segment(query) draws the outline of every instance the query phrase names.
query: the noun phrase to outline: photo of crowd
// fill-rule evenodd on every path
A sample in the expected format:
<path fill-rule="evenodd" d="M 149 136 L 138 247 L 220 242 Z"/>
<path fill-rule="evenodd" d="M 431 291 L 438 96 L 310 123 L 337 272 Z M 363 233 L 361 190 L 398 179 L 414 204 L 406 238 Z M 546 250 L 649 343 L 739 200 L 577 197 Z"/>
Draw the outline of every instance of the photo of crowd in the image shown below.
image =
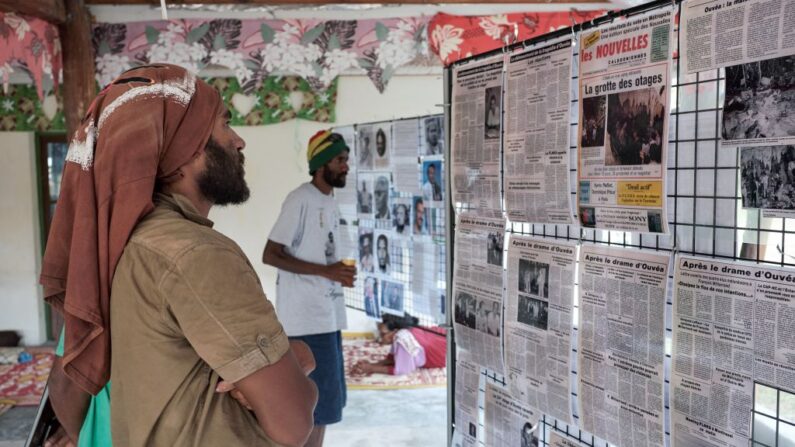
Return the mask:
<path fill-rule="evenodd" d="M 605 117 L 606 96 L 597 96 L 583 99 L 583 121 L 581 131 L 581 147 L 600 147 L 604 145 Z"/>
<path fill-rule="evenodd" d="M 519 302 L 517 320 L 521 323 L 543 330 L 547 330 L 548 326 L 548 304 L 547 302 L 519 294 Z"/>
<path fill-rule="evenodd" d="M 608 96 L 607 113 L 607 133 L 608 137 L 605 143 L 605 165 L 631 165 L 658 164 L 662 163 L 663 128 L 665 121 L 665 86 L 658 88 L 649 88 L 612 94 Z"/>
<path fill-rule="evenodd" d="M 745 148 L 741 149 L 741 184 L 742 202 L 744 208 L 755 208 L 789 210 L 795 209 L 795 146 L 766 146 L 768 147 Z"/>
<path fill-rule="evenodd" d="M 725 95 L 723 114 L 723 128 L 722 135 L 724 140 L 732 140 L 782 137 L 795 135 L 795 60 L 795 55 L 760 61 L 726 68 Z"/>
<path fill-rule="evenodd" d="M 523 259 L 519 259 L 519 266 L 518 289 L 521 292 L 545 298 L 548 298 L 549 286 L 548 288 L 549 278 L 549 264 Z"/>

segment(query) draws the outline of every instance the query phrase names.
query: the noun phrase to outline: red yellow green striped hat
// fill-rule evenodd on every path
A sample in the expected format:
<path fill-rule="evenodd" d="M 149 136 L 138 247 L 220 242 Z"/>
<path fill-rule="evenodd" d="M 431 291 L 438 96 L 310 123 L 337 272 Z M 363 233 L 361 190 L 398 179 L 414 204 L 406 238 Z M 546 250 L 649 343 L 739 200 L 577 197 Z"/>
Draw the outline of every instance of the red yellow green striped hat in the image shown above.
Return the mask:
<path fill-rule="evenodd" d="M 307 157 L 310 175 L 313 175 L 316 170 L 323 166 L 344 151 L 351 151 L 340 134 L 331 132 L 331 130 L 321 130 L 311 137 L 308 144 Z"/>

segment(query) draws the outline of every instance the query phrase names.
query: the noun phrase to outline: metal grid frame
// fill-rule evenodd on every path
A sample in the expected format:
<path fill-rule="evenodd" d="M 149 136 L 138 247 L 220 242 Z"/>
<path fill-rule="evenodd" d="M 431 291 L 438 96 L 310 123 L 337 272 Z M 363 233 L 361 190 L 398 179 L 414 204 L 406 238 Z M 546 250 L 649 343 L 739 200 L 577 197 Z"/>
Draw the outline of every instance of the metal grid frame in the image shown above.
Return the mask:
<path fill-rule="evenodd" d="M 605 245 L 702 256 L 727 260 L 739 260 L 784 267 L 795 267 L 795 257 L 788 255 L 788 251 L 795 253 L 795 219 L 763 218 L 760 210 L 742 209 L 742 198 L 739 191 L 739 148 L 720 148 L 725 75 L 723 68 L 686 76 L 678 64 L 679 29 L 675 29 L 676 51 L 672 60 L 666 191 L 670 235 L 653 235 L 572 227 L 568 225 L 550 225 L 509 222 L 506 233 Z M 579 32 L 612 21 L 618 17 L 627 17 L 673 5 L 677 14 L 681 0 L 660 0 L 622 11 L 609 13 L 603 17 L 457 62 L 446 68 L 445 106 L 450 130 L 453 69 L 465 64 Z M 555 431 L 589 447 L 607 447 L 611 445 L 578 428 L 577 377 L 577 345 L 578 329 L 575 321 L 572 334 L 572 348 L 571 395 L 574 401 L 573 418 L 575 425 L 569 425 L 544 415 L 539 425 L 541 445 L 547 446 L 551 431 Z M 570 189 L 573 201 L 576 205 L 578 105 L 578 51 L 574 47 L 570 131 Z M 670 420 L 668 400 L 672 333 L 671 327 L 673 270 L 671 268 L 666 300 L 665 421 L 666 446 L 670 445 Z M 454 395 L 452 389 L 455 378 L 454 368 L 450 368 L 449 379 L 448 440 L 452 439 Z M 482 368 L 481 394 L 485 392 L 485 380 L 505 385 L 503 376 Z M 775 413 L 776 437 L 780 426 L 795 428 L 794 421 L 783 420 Z M 448 341 L 449 352 L 448 365 L 455 365 L 455 344 L 452 335 Z M 448 223 L 452 231 L 448 237 L 451 267 L 455 224 L 452 217 Z M 753 418 L 771 416 L 759 412 L 755 401 Z M 578 283 L 575 283 L 575 316 L 578 311 L 577 298 Z M 763 447 L 777 446 L 756 441 L 753 445 Z M 482 429 L 483 400 L 479 398 L 481 415 L 480 424 Z M 776 389 L 777 398 L 790 394 Z M 454 216 L 454 204 L 450 203 L 450 215 Z M 758 432 L 755 428 L 752 437 L 756 440 Z"/>
<path fill-rule="evenodd" d="M 434 319 L 433 315 L 417 312 L 414 305 L 413 294 L 411 290 L 414 252 L 413 235 L 407 239 L 406 249 L 399 254 L 392 251 L 390 255 L 391 263 L 395 264 L 396 258 L 400 258 L 401 271 L 390 273 L 391 279 L 404 285 L 404 311 L 418 318 L 420 325 L 429 327 L 441 323 Z M 344 289 L 346 307 L 364 312 L 364 305 L 363 280 L 358 280 L 354 287 Z M 439 283 L 446 278 L 446 245 L 444 235 L 448 231 L 442 231 L 442 236 L 433 236 L 433 246 L 439 251 L 436 264 Z M 432 117 L 445 117 L 441 114 L 428 114 L 419 116 L 402 118 L 386 121 L 378 121 L 354 124 L 355 133 L 354 137 L 358 143 L 358 130 L 360 126 L 366 126 L 382 124 L 408 120 L 417 120 L 418 126 L 422 125 L 422 119 Z M 391 231 L 391 227 L 380 224 L 373 219 L 357 219 L 355 229 L 364 228 L 372 229 L 376 235 L 379 231 Z M 428 208 L 434 222 L 434 228 L 443 228 L 446 221 L 446 207 Z M 390 198 L 410 198 L 414 196 L 410 193 L 400 192 L 390 188 Z M 418 156 L 418 182 L 421 181 L 422 175 L 421 169 L 424 156 Z M 442 183 L 446 184 L 447 160 L 443 159 Z M 422 132 L 418 132 L 417 148 L 421 147 Z M 365 172 L 376 174 L 385 171 L 373 170 Z M 445 289 L 437 284 L 438 290 L 443 293 Z M 442 193 L 446 196 L 449 190 Z M 367 275 L 361 274 L 362 279 Z M 446 304 L 446 298 L 442 302 Z M 446 139 L 445 143 L 449 145 Z"/>

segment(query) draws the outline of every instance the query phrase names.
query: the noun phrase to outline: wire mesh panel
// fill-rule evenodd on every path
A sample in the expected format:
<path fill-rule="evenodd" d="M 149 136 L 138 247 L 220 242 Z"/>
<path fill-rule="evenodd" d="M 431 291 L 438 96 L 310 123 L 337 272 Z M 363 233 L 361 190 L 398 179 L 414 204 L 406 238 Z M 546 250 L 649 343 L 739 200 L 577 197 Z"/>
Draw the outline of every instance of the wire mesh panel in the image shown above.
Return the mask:
<path fill-rule="evenodd" d="M 758 209 L 743 209 L 740 191 L 739 148 L 720 148 L 722 115 L 725 90 L 725 69 L 718 69 L 686 76 L 679 67 L 676 50 L 672 63 L 667 175 L 667 206 L 670 235 L 653 235 L 581 228 L 565 225 L 548 225 L 508 222 L 507 233 L 673 253 L 679 253 L 781 266 L 795 266 L 795 242 L 795 219 L 765 218 Z M 795 398 L 792 394 L 757 384 L 754 411 L 753 437 L 755 445 L 769 447 L 795 445 Z M 555 431 L 590 447 L 605 447 L 611 445 L 578 428 L 579 412 L 577 406 L 578 284 L 575 284 L 571 363 L 571 395 L 574 426 L 545 416 L 539 425 L 540 444 L 547 446 L 550 432 Z M 588 29 L 614 19 L 670 6 L 671 1 L 658 1 L 624 11 L 609 14 L 603 18 L 462 61 L 448 68 L 448 81 L 455 66 L 493 56 L 500 51 L 507 52 Z M 666 301 L 665 380 L 665 420 L 666 446 L 670 445 L 669 379 L 671 366 L 673 265 L 670 266 Z M 578 110 L 579 81 L 575 73 L 571 80 L 570 139 L 570 186 L 572 201 L 576 201 Z M 505 385 L 503 377 L 485 369 L 481 371 L 484 379 Z M 573 62 L 577 74 L 578 52 L 575 46 Z M 677 28 L 673 40 L 678 50 L 680 36 Z M 449 222 L 453 231 L 450 241 L 454 240 L 454 218 Z M 451 353 L 455 354 L 455 346 L 451 343 Z M 452 85 L 447 83 L 448 95 Z"/>

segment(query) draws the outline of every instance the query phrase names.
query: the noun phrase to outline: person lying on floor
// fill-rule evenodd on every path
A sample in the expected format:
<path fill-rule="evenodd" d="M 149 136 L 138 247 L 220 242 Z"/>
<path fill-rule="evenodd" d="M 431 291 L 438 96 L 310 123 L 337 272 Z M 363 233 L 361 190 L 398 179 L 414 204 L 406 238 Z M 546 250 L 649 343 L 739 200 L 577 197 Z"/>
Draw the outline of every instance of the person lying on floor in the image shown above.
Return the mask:
<path fill-rule="evenodd" d="M 424 328 L 418 326 L 418 319 L 407 314 L 403 317 L 386 314 L 383 317 L 383 322 L 378 324 L 379 336 L 378 343 L 391 345 L 391 351 L 386 357 L 376 362 L 371 362 L 363 360 L 354 365 L 354 372 L 360 374 L 368 374 L 377 373 L 393 375 L 399 375 L 408 374 L 420 368 L 444 368 L 446 364 L 446 331 L 440 327 Z"/>

